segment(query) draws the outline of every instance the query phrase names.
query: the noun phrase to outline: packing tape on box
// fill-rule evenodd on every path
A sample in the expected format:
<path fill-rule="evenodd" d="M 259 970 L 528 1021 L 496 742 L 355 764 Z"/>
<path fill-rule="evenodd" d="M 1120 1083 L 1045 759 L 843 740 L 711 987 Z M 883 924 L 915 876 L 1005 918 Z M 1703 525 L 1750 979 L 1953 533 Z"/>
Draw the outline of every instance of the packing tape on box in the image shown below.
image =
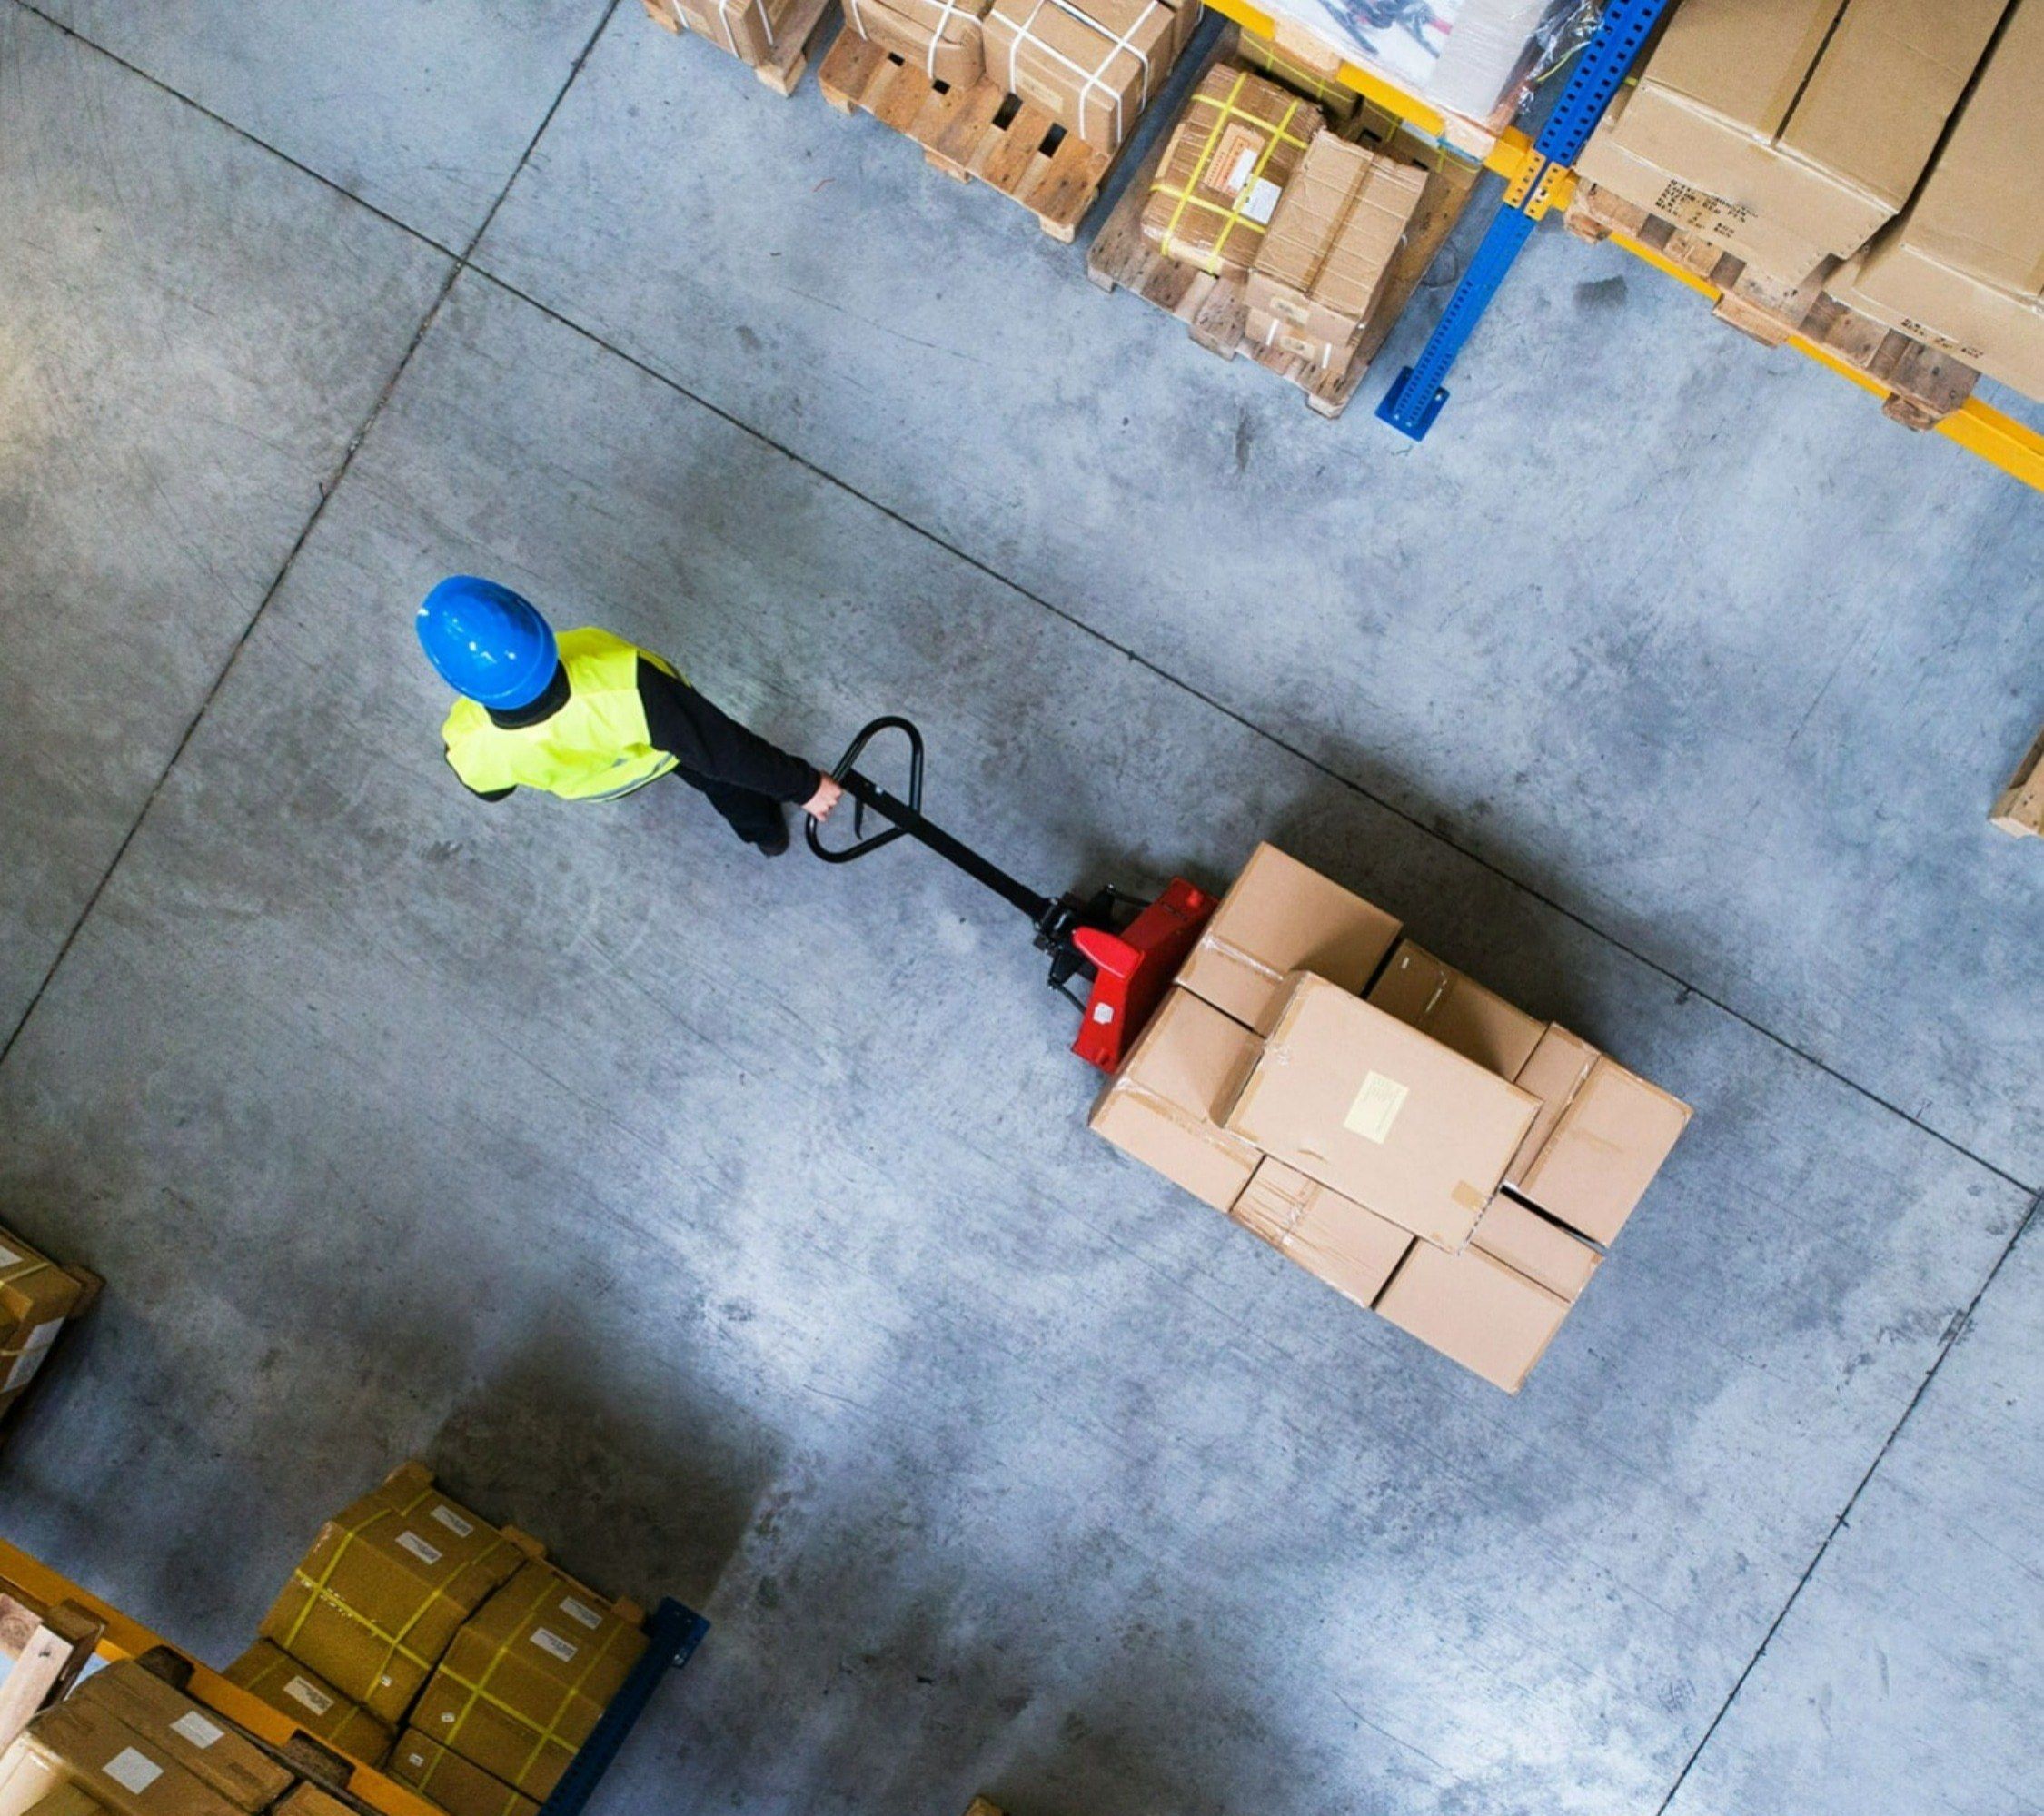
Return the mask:
<path fill-rule="evenodd" d="M 598 1663 L 608 1656 L 620 1632 L 630 1630 L 620 1622 L 600 1645 L 590 1647 L 587 1660 L 571 1682 L 563 1688 L 553 1713 L 543 1728 L 521 1711 L 491 1693 L 488 1684 L 511 1649 L 508 1643 L 496 1650 L 480 1682 L 471 1682 L 443 1662 L 437 1672 L 468 1693 L 467 1700 L 443 1735 L 430 1736 L 458 1751 L 457 1740 L 478 1702 L 486 1704 L 517 1726 L 530 1731 L 536 1736 L 515 1776 L 522 1780 L 551 1744 L 572 1754 L 576 1748 L 560 1733 L 560 1723 Z M 525 1622 L 552 1592 L 552 1583 L 543 1583 L 539 1598 L 513 1626 L 513 1637 L 523 1632 Z"/>
<path fill-rule="evenodd" d="M 335 1523 L 343 1535 L 317 1581 L 299 1570 L 293 1569 L 293 1578 L 312 1592 L 280 1644 L 289 1653 L 315 1606 L 324 1604 L 369 1633 L 386 1647 L 384 1660 L 375 1674 L 380 1679 L 394 1659 L 402 1656 L 430 1672 L 438 1661 L 412 1652 L 405 1643 L 413 1629 L 436 1602 L 445 1600 L 464 1617 L 469 1611 L 441 1586 L 428 1584 L 425 1597 L 397 1634 L 390 1634 L 344 1603 L 328 1585 L 349 1546 L 382 1520 L 406 1520 L 426 1500 L 441 1498 L 429 1477 L 422 1491 L 402 1505 L 380 1504 L 357 1528 Z M 494 1554 L 494 1546 L 471 1563 L 480 1564 Z M 508 1544 L 500 1535 L 497 1545 Z"/>
<path fill-rule="evenodd" d="M 1146 106 L 1150 94 L 1150 64 L 1147 55 L 1136 47 L 1132 37 L 1155 11 L 1163 10 L 1158 0 L 1150 0 L 1125 34 L 1111 41 L 1106 55 L 1096 68 L 1090 71 L 1053 46 L 1031 36 L 1036 21 L 1047 3 L 1105 37 L 1106 28 L 1070 0 L 1036 0 L 1029 15 L 1009 44 L 1009 93 L 1017 93 L 1017 60 L 1020 48 L 1026 42 L 1082 78 L 1077 109 L 1082 126 L 1085 120 L 1087 91 L 1097 86 L 1106 92 L 1105 73 L 1117 55 L 1125 51 L 1137 59 L 1141 68 L 1142 97 L 1139 105 Z M 1124 137 L 1121 95 L 1113 94 L 1115 134 L 1117 143 Z"/>
<path fill-rule="evenodd" d="M 1275 982 L 1280 982 L 1288 973 L 1269 964 L 1245 948 L 1210 931 L 1202 934 L 1196 949 L 1208 951 Z"/>
<path fill-rule="evenodd" d="M 1175 256 L 1172 243 L 1187 207 L 1196 207 L 1222 216 L 1225 223 L 1212 248 L 1188 261 L 1206 267 L 1204 258 L 1218 263 L 1229 235 L 1245 218 L 1235 205 L 1225 208 L 1195 196 L 1230 119 L 1240 119 L 1268 136 L 1265 149 L 1238 194 L 1250 192 L 1264 172 L 1279 142 L 1289 143 L 1304 153 L 1307 142 L 1286 131 L 1303 101 L 1292 99 L 1281 122 L 1274 124 L 1235 105 L 1249 72 L 1239 71 L 1226 98 L 1219 103 L 1196 100 L 1196 104 L 1215 105 L 1217 111 L 1189 182 L 1183 189 L 1172 189 L 1161 182 L 1152 184 L 1153 192 L 1176 198 L 1176 205 L 1164 231 L 1162 250 L 1166 256 Z"/>

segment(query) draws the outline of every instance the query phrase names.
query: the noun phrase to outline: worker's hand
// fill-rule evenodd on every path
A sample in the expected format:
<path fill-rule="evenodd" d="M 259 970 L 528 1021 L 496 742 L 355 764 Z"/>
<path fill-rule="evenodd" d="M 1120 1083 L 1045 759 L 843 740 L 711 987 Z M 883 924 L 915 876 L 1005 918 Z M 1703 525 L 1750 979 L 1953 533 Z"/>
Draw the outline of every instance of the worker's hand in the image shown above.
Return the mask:
<path fill-rule="evenodd" d="M 819 822 L 828 819 L 841 799 L 844 791 L 838 782 L 826 776 L 819 775 L 818 788 L 814 793 L 802 806 L 802 811 Z"/>

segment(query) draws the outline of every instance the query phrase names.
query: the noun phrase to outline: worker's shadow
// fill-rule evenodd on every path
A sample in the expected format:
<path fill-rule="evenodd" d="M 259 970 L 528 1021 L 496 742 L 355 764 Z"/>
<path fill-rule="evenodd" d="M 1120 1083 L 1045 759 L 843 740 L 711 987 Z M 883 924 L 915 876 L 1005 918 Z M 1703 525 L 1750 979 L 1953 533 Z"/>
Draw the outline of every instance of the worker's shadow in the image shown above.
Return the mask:
<path fill-rule="evenodd" d="M 701 1608 L 753 1521 L 757 1504 L 779 1467 L 777 1441 L 730 1404 L 691 1391 L 668 1357 L 643 1367 L 564 1320 L 534 1335 L 516 1356 L 454 1404 L 424 1457 L 449 1493 L 491 1517 L 539 1537 L 558 1566 L 610 1596 L 629 1596 L 650 1607 L 664 1594 Z"/>

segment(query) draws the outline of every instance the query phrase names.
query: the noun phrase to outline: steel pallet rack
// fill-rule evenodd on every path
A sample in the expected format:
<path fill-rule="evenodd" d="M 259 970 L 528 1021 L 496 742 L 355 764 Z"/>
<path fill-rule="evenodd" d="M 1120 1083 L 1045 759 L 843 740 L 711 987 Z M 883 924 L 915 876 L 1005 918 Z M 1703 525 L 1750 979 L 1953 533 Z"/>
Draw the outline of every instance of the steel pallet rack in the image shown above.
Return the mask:
<path fill-rule="evenodd" d="M 21 1549 L 0 1539 L 0 1626 L 11 1616 L 25 1629 L 11 1636 L 17 1652 L 15 1669 L 0 1680 L 0 1742 L 13 1737 L 44 1702 L 64 1692 L 92 1653 L 107 1662 L 136 1658 L 178 1681 L 186 1694 L 259 1740 L 305 1776 L 383 1816 L 443 1816 L 414 1790 L 304 1735 L 286 1715 L 233 1683 Z M 706 1618 L 669 1597 L 643 1622 L 650 1645 L 541 1808 L 541 1816 L 579 1816 L 669 1671 L 686 1665 L 709 1627 Z"/>
<path fill-rule="evenodd" d="M 1394 381 L 1375 412 L 1379 418 L 1416 440 L 1431 429 L 1448 396 L 1445 381 L 1457 356 L 1473 335 L 1540 218 L 1574 200 L 1578 181 L 1571 166 L 1622 84 L 1654 25 L 1674 0 L 1611 0 L 1598 31 L 1583 48 L 1548 120 L 1535 137 L 1509 126 L 1481 149 L 1481 162 L 1504 182 L 1503 202 L 1419 356 Z M 1979 398 L 1970 398 L 1936 424 L 1935 432 L 2033 488 L 2044 491 L 2044 436 Z M 1338 78 L 1452 154 L 1471 157 L 1469 134 L 1438 110 L 1372 69 L 1344 62 Z M 1624 233 L 1612 233 L 1611 242 L 1714 301 L 1720 293 L 1713 286 Z M 1784 342 L 1883 400 L 1890 393 L 1879 382 L 1798 334 Z M 1258 35 L 1272 35 L 1277 28 L 1272 17 L 1245 0 L 1207 0 L 1211 7 Z"/>

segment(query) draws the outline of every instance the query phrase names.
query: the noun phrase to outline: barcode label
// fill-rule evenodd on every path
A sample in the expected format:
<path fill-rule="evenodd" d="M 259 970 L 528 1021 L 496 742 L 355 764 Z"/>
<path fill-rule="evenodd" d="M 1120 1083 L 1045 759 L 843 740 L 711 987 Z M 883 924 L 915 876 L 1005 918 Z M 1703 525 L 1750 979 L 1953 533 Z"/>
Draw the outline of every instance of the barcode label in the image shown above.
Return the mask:
<path fill-rule="evenodd" d="M 125 1748 L 104 1766 L 104 1773 L 132 1793 L 139 1795 L 162 1775 L 161 1768 L 134 1748 Z"/>
<path fill-rule="evenodd" d="M 283 1692 L 312 1711 L 316 1715 L 324 1716 L 334 1707 L 334 1698 L 303 1678 L 294 1676 L 284 1684 Z"/>
<path fill-rule="evenodd" d="M 472 1523 L 454 1513 L 451 1508 L 442 1504 L 434 1508 L 431 1517 L 450 1530 L 458 1537 L 464 1539 L 471 1535 L 474 1529 Z"/>
<path fill-rule="evenodd" d="M 579 1649 L 575 1644 L 541 1627 L 534 1631 L 531 1636 L 532 1642 L 542 1650 L 564 1662 L 573 1661 Z"/>
<path fill-rule="evenodd" d="M 223 1731 L 195 1711 L 191 1711 L 181 1716 L 171 1724 L 171 1730 L 200 1750 L 210 1748 L 223 1737 Z"/>
<path fill-rule="evenodd" d="M 563 1599 L 559 1605 L 561 1610 L 580 1624 L 592 1631 L 597 1630 L 601 1624 L 601 1614 L 572 1597 Z"/>
<path fill-rule="evenodd" d="M 396 1543 L 429 1565 L 438 1565 L 444 1553 L 414 1533 L 408 1531 L 399 1534 Z"/>

